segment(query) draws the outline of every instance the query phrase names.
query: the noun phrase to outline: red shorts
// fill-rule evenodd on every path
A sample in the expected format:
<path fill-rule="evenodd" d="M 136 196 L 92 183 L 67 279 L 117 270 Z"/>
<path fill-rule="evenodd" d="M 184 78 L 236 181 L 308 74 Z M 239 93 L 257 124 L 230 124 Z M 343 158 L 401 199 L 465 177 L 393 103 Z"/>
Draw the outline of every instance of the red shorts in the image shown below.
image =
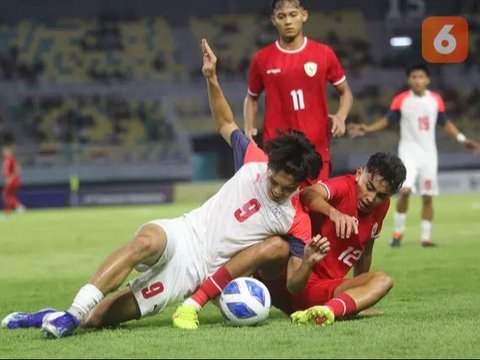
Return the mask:
<path fill-rule="evenodd" d="M 292 296 L 292 308 L 296 310 L 302 310 L 318 305 L 323 305 L 334 297 L 334 293 L 337 287 L 349 279 L 345 278 L 335 279 L 314 279 L 310 278 L 310 280 L 302 292 L 298 294 Z"/>
<path fill-rule="evenodd" d="M 334 279 L 320 279 L 311 277 L 305 288 L 301 293 L 294 295 L 290 294 L 286 288 L 286 280 L 282 279 L 271 281 L 265 280 L 256 274 L 255 277 L 264 283 L 269 290 L 272 301 L 272 305 L 278 308 L 284 312 L 290 314 L 298 310 L 303 310 L 316 305 L 323 305 L 334 297 L 334 293 L 337 287 L 349 279 L 348 278 Z"/>

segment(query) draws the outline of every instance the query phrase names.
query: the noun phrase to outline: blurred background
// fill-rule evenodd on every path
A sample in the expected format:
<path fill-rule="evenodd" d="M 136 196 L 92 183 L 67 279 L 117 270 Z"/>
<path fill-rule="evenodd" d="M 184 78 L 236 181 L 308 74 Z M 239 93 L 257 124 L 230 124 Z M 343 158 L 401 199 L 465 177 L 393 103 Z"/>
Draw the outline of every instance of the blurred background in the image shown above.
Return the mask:
<path fill-rule="evenodd" d="M 222 181 L 233 174 L 232 152 L 216 132 L 210 116 L 204 81 L 201 72 L 200 38 L 207 37 L 219 58 L 220 80 L 239 124 L 243 126 L 242 107 L 247 88 L 247 74 L 253 53 L 276 39 L 276 32 L 270 23 L 270 0 L 187 0 L 165 1 L 143 0 L 86 0 L 82 2 L 69 0 L 5 0 L 0 3 L 0 133 L 15 139 L 15 151 L 22 167 L 22 188 L 19 195 L 27 207 L 72 206 L 102 204 L 159 203 L 209 196 Z M 348 122 L 370 122 L 385 114 L 395 93 L 405 88 L 405 66 L 421 61 L 421 25 L 424 18 L 433 15 L 459 15 L 468 19 L 470 53 L 465 63 L 452 65 L 431 65 L 432 79 L 431 88 L 444 96 L 449 117 L 468 136 L 480 139 L 480 2 L 475 0 L 373 0 L 365 1 L 345 0 L 331 1 L 309 0 L 306 5 L 311 15 L 305 29 L 307 37 L 329 44 L 336 52 L 345 68 L 355 100 Z M 480 157 L 470 154 L 440 131 L 437 137 L 441 172 L 440 185 L 443 192 L 478 192 L 480 188 Z M 345 173 L 364 163 L 369 154 L 379 150 L 396 151 L 399 131 L 393 129 L 360 139 L 336 138 L 332 143 L 333 175 Z M 335 111 L 338 100 L 331 92 L 330 113 Z"/>

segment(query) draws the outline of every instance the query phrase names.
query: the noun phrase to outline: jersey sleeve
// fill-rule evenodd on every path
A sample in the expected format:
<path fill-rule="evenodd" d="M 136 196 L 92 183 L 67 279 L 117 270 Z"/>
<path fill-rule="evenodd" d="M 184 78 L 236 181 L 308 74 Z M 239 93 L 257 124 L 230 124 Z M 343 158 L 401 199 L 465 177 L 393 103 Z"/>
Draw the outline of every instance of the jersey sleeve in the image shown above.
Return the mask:
<path fill-rule="evenodd" d="M 235 171 L 238 171 L 244 164 L 252 162 L 268 162 L 268 156 L 255 144 L 250 142 L 250 141 L 243 133 L 240 129 L 237 129 L 232 132 L 231 137 L 231 143 L 234 155 Z"/>
<path fill-rule="evenodd" d="M 447 115 L 446 114 L 446 110 L 444 102 L 442 97 L 437 93 L 432 93 L 433 96 L 437 102 L 438 106 L 437 111 L 438 111 L 437 116 L 437 125 L 444 126 L 448 119 Z"/>
<path fill-rule="evenodd" d="M 289 236 L 294 238 L 299 239 L 305 243 L 311 240 L 312 235 L 312 231 L 311 220 L 308 214 L 304 209 L 300 202 L 299 196 L 297 194 L 292 200 L 292 204 L 295 210 L 295 214 L 292 225 L 288 233 Z"/>
<path fill-rule="evenodd" d="M 351 188 L 346 180 L 343 176 L 338 177 L 319 182 L 318 184 L 323 186 L 326 190 L 328 195 L 327 200 L 328 202 L 333 201 L 337 199 L 345 197 L 345 195 L 351 192 Z"/>
<path fill-rule="evenodd" d="M 387 113 L 387 117 L 388 121 L 392 123 L 395 122 L 399 122 L 401 118 L 401 110 L 402 104 L 405 98 L 408 94 L 408 92 L 403 92 L 394 97 L 390 106 L 389 112 Z"/>
<path fill-rule="evenodd" d="M 282 237 L 282 238 L 289 243 L 290 251 L 290 256 L 295 256 L 301 258 L 303 258 L 304 254 L 305 242 L 301 239 L 297 238 L 292 235 L 286 235 Z"/>
<path fill-rule="evenodd" d="M 231 137 L 231 145 L 233 150 L 234 158 L 235 171 L 238 171 L 245 162 L 245 159 L 248 147 L 250 145 L 250 141 L 243 133 L 240 129 L 237 129 L 232 132 Z"/>
<path fill-rule="evenodd" d="M 256 54 L 253 59 L 251 64 L 249 73 L 248 90 L 248 94 L 255 97 L 259 96 L 262 91 L 263 91 L 264 87 L 263 79 L 260 67 L 259 65 L 258 54 Z"/>
<path fill-rule="evenodd" d="M 341 83 L 346 80 L 345 72 L 339 60 L 334 52 L 331 48 L 327 46 L 326 49 L 326 61 L 327 69 L 326 76 L 328 81 L 335 86 Z"/>

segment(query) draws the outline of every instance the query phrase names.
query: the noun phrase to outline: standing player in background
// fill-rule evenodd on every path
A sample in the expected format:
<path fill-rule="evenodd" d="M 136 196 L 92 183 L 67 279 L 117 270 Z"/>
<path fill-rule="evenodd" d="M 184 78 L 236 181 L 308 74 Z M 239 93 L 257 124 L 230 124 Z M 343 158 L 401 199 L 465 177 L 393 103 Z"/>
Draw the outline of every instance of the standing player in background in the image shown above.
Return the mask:
<path fill-rule="evenodd" d="M 100 328 L 158 313 L 170 303 L 182 300 L 210 277 L 224 286 L 231 280 L 231 275 L 221 266 L 241 250 L 262 242 L 274 234 L 290 235 L 290 242 L 308 242 L 306 253 L 317 259 L 328 249 L 328 241 L 317 236 L 311 242 L 311 221 L 299 203 L 298 187 L 310 177 L 317 177 L 321 164 L 321 159 L 311 143 L 301 133 L 293 131 L 279 136 L 268 144 L 265 153 L 248 140 L 238 128 L 216 77 L 215 68 L 207 42 L 203 39 L 202 46 L 204 53 L 204 73 L 207 78 L 210 107 L 220 133 L 233 148 L 236 161 L 243 164 L 229 181 L 203 205 L 178 218 L 154 220 L 140 227 L 131 242 L 115 251 L 104 260 L 87 284 L 80 289 L 68 310 L 59 312 L 52 309 L 45 309 L 35 313 L 12 313 L 3 319 L 2 327 L 11 329 L 40 326 L 47 337 L 58 338 L 70 335 L 80 326 Z M 304 286 L 309 274 L 309 266 L 302 266 L 293 271 L 288 281 Z M 134 268 L 144 273 L 129 282 L 129 286 L 105 298 L 105 296 L 119 288 Z"/>
<path fill-rule="evenodd" d="M 4 187 L 2 193 L 2 197 L 4 204 L 4 216 L 7 216 L 14 210 L 21 212 L 26 209 L 16 196 L 17 191 L 20 187 L 20 166 L 13 152 L 13 144 L 5 144 L 3 147 L 3 166 L 2 166 L 4 178 Z"/>
<path fill-rule="evenodd" d="M 407 170 L 407 177 L 398 200 L 394 217 L 394 233 L 389 245 L 393 247 L 399 247 L 404 233 L 410 193 L 418 193 L 423 197 L 422 210 L 421 233 L 420 240 L 423 247 L 437 246 L 431 239 L 431 234 L 433 215 L 433 207 L 432 196 L 438 195 L 438 154 L 436 145 L 435 134 L 436 124 L 440 125 L 449 135 L 470 150 L 475 151 L 480 151 L 480 144 L 472 139 L 466 138 L 448 118 L 445 111 L 445 106 L 442 98 L 438 93 L 428 90 L 430 80 L 428 68 L 421 64 L 407 68 L 407 80 L 410 90 L 399 93 L 392 101 L 389 112 L 386 116 L 371 124 L 349 124 L 349 132 L 352 137 L 360 136 L 385 129 L 391 123 L 400 121 L 400 140 L 398 150 L 399 157 L 403 160 Z"/>
<path fill-rule="evenodd" d="M 345 121 L 353 102 L 352 94 L 343 69 L 333 50 L 326 45 L 307 38 L 303 33 L 303 25 L 308 19 L 308 13 L 304 6 L 304 0 L 272 0 L 273 11 L 271 20 L 278 32 L 279 38 L 276 42 L 262 49 L 255 54 L 250 67 L 248 91 L 244 106 L 245 135 L 252 141 L 257 132 L 254 124 L 261 92 L 265 90 L 265 111 L 263 131 L 263 144 L 276 136 L 276 131 L 290 128 L 297 129 L 305 133 L 321 155 L 324 163 L 318 179 L 328 179 L 330 168 L 330 136 L 339 137 L 345 134 Z M 327 81 L 333 85 L 340 98 L 339 108 L 336 114 L 328 116 L 326 87 Z"/>

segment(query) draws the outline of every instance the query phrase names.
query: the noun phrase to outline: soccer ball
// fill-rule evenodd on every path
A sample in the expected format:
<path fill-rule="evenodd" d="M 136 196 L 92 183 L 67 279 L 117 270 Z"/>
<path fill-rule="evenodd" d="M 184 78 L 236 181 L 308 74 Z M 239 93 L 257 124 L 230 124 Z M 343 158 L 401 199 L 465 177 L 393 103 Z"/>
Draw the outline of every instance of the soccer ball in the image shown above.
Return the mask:
<path fill-rule="evenodd" d="M 220 310 L 229 323 L 239 326 L 248 326 L 257 324 L 265 320 L 269 314 L 271 303 L 271 299 L 270 294 L 266 286 L 261 282 L 253 278 L 247 277 L 241 277 L 231 281 L 223 290 L 219 299 Z"/>

